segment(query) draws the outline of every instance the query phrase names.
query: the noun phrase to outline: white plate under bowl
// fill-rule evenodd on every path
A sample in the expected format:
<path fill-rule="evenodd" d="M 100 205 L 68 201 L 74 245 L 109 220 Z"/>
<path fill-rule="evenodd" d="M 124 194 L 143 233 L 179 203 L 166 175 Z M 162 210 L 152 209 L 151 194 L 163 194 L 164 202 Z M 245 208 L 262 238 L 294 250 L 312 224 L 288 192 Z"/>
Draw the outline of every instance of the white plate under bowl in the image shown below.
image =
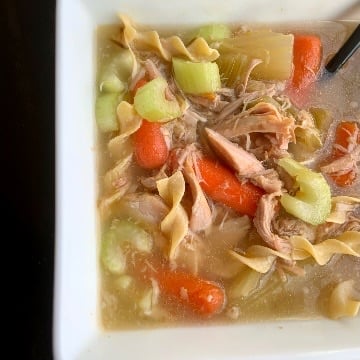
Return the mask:
<path fill-rule="evenodd" d="M 331 321 L 285 321 L 246 325 L 195 327 L 130 331 L 106 332 L 101 329 L 98 310 L 99 287 L 97 249 L 98 229 L 96 209 L 96 134 L 94 110 L 96 58 L 96 29 L 99 24 L 118 23 L 117 12 L 126 13 L 139 23 L 152 25 L 187 24 L 199 24 L 213 21 L 224 22 L 280 22 L 310 20 L 329 20 L 344 16 L 355 19 L 360 17 L 358 10 L 353 7 L 358 1 L 346 0 L 337 1 L 317 0 L 287 1 L 283 0 L 229 0 L 225 1 L 211 0 L 172 1 L 168 0 L 58 0 L 57 4 L 56 25 L 56 227 L 53 347 L 55 360 L 82 360 L 143 359 L 149 360 L 170 359 L 304 359 L 360 359 L 360 317 L 351 320 Z"/>

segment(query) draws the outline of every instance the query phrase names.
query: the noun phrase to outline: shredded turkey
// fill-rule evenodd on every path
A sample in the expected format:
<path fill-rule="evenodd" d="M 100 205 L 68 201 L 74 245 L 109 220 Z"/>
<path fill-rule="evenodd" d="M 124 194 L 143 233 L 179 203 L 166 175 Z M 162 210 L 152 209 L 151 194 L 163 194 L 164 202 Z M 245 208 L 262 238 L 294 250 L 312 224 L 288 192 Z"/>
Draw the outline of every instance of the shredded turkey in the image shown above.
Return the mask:
<path fill-rule="evenodd" d="M 210 226 L 212 222 L 212 213 L 209 205 L 205 195 L 200 185 L 197 177 L 194 171 L 193 156 L 191 153 L 186 159 L 184 164 L 183 173 L 186 180 L 189 184 L 191 189 L 193 199 L 193 203 L 191 212 L 190 223 L 190 228 L 194 233 L 204 230 Z"/>
<path fill-rule="evenodd" d="M 274 229 L 281 238 L 289 238 L 295 235 L 303 236 L 312 243 L 314 243 L 316 236 L 316 227 L 301 220 L 288 216 L 279 216 L 273 220 L 272 224 Z"/>
<path fill-rule="evenodd" d="M 251 73 L 255 67 L 263 62 L 261 59 L 251 59 L 251 60 L 248 67 L 246 71 L 243 75 L 242 79 L 235 85 L 235 92 L 237 95 L 238 96 L 244 93 L 248 83 L 250 76 Z"/>
<path fill-rule="evenodd" d="M 220 157 L 231 167 L 236 171 L 238 176 L 249 178 L 254 183 L 262 188 L 269 193 L 277 192 L 281 191 L 282 183 L 277 173 L 274 169 L 265 169 L 261 162 L 252 154 L 248 152 L 241 147 L 225 138 L 225 137 L 207 127 L 205 130 L 211 145 Z"/>
<path fill-rule="evenodd" d="M 360 231 L 360 218 L 356 216 L 352 215 L 349 215 L 347 221 L 341 224 L 327 222 L 319 226 L 318 225 L 316 237 L 317 238 L 317 242 L 320 242 L 325 239 L 338 236 L 339 235 L 346 231 Z"/>
<path fill-rule="evenodd" d="M 285 254 L 290 254 L 292 249 L 290 242 L 287 240 L 274 233 L 272 229 L 272 221 L 275 216 L 276 212 L 276 208 L 278 204 L 277 196 L 281 195 L 281 193 L 274 193 L 268 194 L 262 196 L 258 204 L 258 207 L 253 221 L 255 226 L 258 233 L 265 242 L 272 248 L 276 250 Z"/>
<path fill-rule="evenodd" d="M 295 141 L 294 129 L 295 127 L 295 121 L 293 117 L 283 116 L 280 113 L 274 105 L 264 102 L 260 102 L 248 110 L 247 110 L 214 126 L 214 129 L 227 138 L 235 138 L 241 135 L 246 135 L 252 133 L 259 133 L 272 134 L 279 148 L 283 150 L 287 150 L 289 142 Z"/>
<path fill-rule="evenodd" d="M 358 165 L 360 162 L 360 145 L 357 145 L 352 151 L 326 165 L 321 167 L 321 171 L 324 173 L 329 174 L 336 176 L 349 173 L 349 172 L 353 171 L 357 174 L 359 172 Z"/>
<path fill-rule="evenodd" d="M 251 180 L 255 185 L 259 186 L 264 189 L 267 193 L 276 193 L 280 192 L 283 186 L 283 182 L 279 179 L 279 175 L 275 169 L 267 169 L 262 172 L 254 175 L 251 179 Z"/>
<path fill-rule="evenodd" d="M 215 131 L 207 127 L 205 130 L 211 145 L 218 154 L 220 156 L 232 167 L 235 169 L 240 176 L 245 176 L 264 171 L 265 170 L 260 161 L 257 160 L 255 156 L 249 153 L 239 146 L 237 144 L 233 143 Z"/>

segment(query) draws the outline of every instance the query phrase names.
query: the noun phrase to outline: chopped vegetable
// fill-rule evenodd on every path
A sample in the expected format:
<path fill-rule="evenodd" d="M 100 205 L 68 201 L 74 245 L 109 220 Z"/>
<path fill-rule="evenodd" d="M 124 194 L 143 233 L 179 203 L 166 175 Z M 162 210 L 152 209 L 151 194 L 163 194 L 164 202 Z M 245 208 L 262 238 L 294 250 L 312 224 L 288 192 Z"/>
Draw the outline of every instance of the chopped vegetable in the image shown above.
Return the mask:
<path fill-rule="evenodd" d="M 312 107 L 308 110 L 312 115 L 314 119 L 316 127 L 321 131 L 323 131 L 327 130 L 330 124 L 331 119 L 331 115 L 329 111 L 323 108 L 316 107 Z"/>
<path fill-rule="evenodd" d="M 133 140 L 135 159 L 139 166 L 145 169 L 153 169 L 158 168 L 165 164 L 168 157 L 169 151 L 163 134 L 161 130 L 161 124 L 149 122 L 145 120 L 143 120 L 142 124 L 138 130 L 133 134 Z"/>
<path fill-rule="evenodd" d="M 119 240 L 123 243 L 128 243 L 132 245 L 136 249 L 141 252 L 148 253 L 151 251 L 153 243 L 151 235 L 141 227 L 129 220 L 117 220 L 113 221 L 112 225 L 112 229 L 114 229 Z"/>
<path fill-rule="evenodd" d="M 232 299 L 237 299 L 248 296 L 256 289 L 259 284 L 260 279 L 262 275 L 261 273 L 254 270 L 249 267 L 247 267 L 239 273 L 232 282 L 229 292 L 229 297 Z"/>
<path fill-rule="evenodd" d="M 221 24 L 210 24 L 202 26 L 191 33 L 191 40 L 192 40 L 197 37 L 201 37 L 203 38 L 209 43 L 216 41 L 218 41 L 231 36 L 231 30 L 227 25 Z"/>
<path fill-rule="evenodd" d="M 293 62 L 294 66 L 293 74 L 291 83 L 294 88 L 298 90 L 304 89 L 316 80 L 318 71 L 320 67 L 322 56 L 322 44 L 320 38 L 316 36 L 312 35 L 295 35 L 294 38 Z"/>
<path fill-rule="evenodd" d="M 285 34 L 268 31 L 250 31 L 237 34 L 234 38 L 224 39 L 221 43 L 219 50 L 220 54 L 242 54 L 247 56 L 251 59 L 261 59 L 263 62 L 254 68 L 251 74 L 254 79 L 275 80 L 286 80 L 290 78 L 292 71 L 293 49 L 293 42 L 294 36 L 291 34 Z"/>
<path fill-rule="evenodd" d="M 114 92 L 119 93 L 125 90 L 128 79 L 131 74 L 132 69 L 133 65 L 133 61 L 132 56 L 129 50 L 125 49 L 121 49 L 115 56 L 110 58 L 108 62 L 104 64 L 103 69 L 100 73 L 99 80 L 98 79 L 100 92 Z"/>
<path fill-rule="evenodd" d="M 122 275 L 121 275 L 117 278 L 115 283 L 118 290 L 119 289 L 121 291 L 125 290 L 129 288 L 133 281 L 133 279 L 131 276 L 124 274 Z"/>
<path fill-rule="evenodd" d="M 249 60 L 247 55 L 241 54 L 224 54 L 219 57 L 216 61 L 219 67 L 220 74 L 222 78 L 226 85 L 232 88 L 237 81 L 242 79 L 248 67 Z"/>
<path fill-rule="evenodd" d="M 145 79 L 147 78 L 142 78 L 138 81 L 137 81 L 133 89 L 132 90 L 133 95 L 135 96 L 135 93 L 136 95 L 138 89 L 139 89 L 143 86 L 149 81 Z"/>
<path fill-rule="evenodd" d="M 219 202 L 243 214 L 254 216 L 256 211 L 258 202 L 264 193 L 263 190 L 247 181 L 240 182 L 232 171 L 222 165 L 218 162 L 206 157 L 199 157 L 196 162 L 195 168 L 199 173 L 199 181 L 202 188 L 207 195 L 215 201 Z"/>
<path fill-rule="evenodd" d="M 353 147 L 357 144 L 360 145 L 360 129 L 356 122 L 344 121 L 337 126 L 332 154 L 332 159 L 338 159 L 351 152 L 351 147 Z M 342 187 L 351 185 L 355 180 L 357 176 L 357 173 L 355 168 L 349 170 L 349 172 L 340 174 L 330 174 L 331 177 L 337 185 Z"/>
<path fill-rule="evenodd" d="M 318 225 L 325 222 L 331 210 L 331 193 L 330 188 L 322 174 L 313 171 L 290 158 L 283 158 L 279 160 L 279 165 L 287 171 L 291 176 L 295 178 L 295 184 L 300 187 L 295 196 L 292 196 L 286 193 L 281 196 L 280 202 L 286 211 L 296 217 L 304 221 L 313 225 Z"/>
<path fill-rule="evenodd" d="M 117 106 L 121 100 L 121 96 L 117 93 L 105 93 L 99 95 L 96 100 L 95 111 L 97 125 L 101 132 L 106 132 L 115 131 L 119 129 L 119 125 L 117 119 L 116 110 Z"/>
<path fill-rule="evenodd" d="M 350 147 L 356 144 L 360 144 L 360 129 L 359 125 L 355 122 L 347 121 L 343 121 L 338 124 L 336 130 L 335 139 L 333 148 L 332 157 L 338 158 L 343 156 L 350 151 L 351 151 Z"/>
<path fill-rule="evenodd" d="M 145 119 L 152 122 L 165 122 L 180 116 L 181 112 L 180 106 L 176 100 L 167 100 L 165 96 L 165 91 L 168 85 L 165 79 L 161 77 L 157 77 L 139 88 L 136 93 L 134 99 L 134 106 L 139 115 Z"/>
<path fill-rule="evenodd" d="M 111 73 L 101 82 L 100 87 L 100 91 L 102 92 L 115 93 L 119 93 L 125 90 L 125 88 L 126 84 L 117 77 L 114 73 Z"/>
<path fill-rule="evenodd" d="M 175 79 L 180 88 L 186 93 L 198 95 L 212 93 L 221 87 L 221 83 L 220 78 L 218 64 L 211 62 L 205 62 L 197 63 L 177 58 L 173 58 L 172 60 Z"/>
<path fill-rule="evenodd" d="M 109 228 L 104 234 L 102 239 L 101 256 L 102 262 L 106 269 L 115 274 L 123 274 L 126 268 L 126 258 L 124 254 L 124 247 L 126 243 L 131 244 L 136 249 L 141 252 L 149 253 L 152 248 L 152 240 L 151 235 L 144 230 L 139 226 L 129 220 L 114 220 Z"/>
<path fill-rule="evenodd" d="M 223 288 L 216 284 L 180 270 L 172 271 L 166 268 L 161 268 L 153 263 L 151 263 L 151 267 L 149 267 L 146 277 L 155 279 L 158 283 L 161 294 L 164 294 L 173 298 L 178 302 L 190 308 L 196 313 L 206 316 L 210 316 L 214 315 L 222 310 L 225 304 L 225 293 Z"/>
<path fill-rule="evenodd" d="M 107 270 L 114 274 L 124 274 L 126 267 L 126 258 L 123 251 L 122 246 L 122 238 L 118 237 L 117 228 L 111 227 L 103 236 L 102 240 L 101 253 L 101 259 L 104 266 Z"/>

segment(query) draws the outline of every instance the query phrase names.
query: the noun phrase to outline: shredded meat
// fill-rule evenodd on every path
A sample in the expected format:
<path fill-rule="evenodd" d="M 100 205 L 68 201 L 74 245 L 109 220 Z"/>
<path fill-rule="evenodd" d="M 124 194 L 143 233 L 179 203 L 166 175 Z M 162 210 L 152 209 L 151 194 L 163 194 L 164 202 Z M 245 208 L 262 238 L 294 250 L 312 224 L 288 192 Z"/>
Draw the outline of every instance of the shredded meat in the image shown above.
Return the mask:
<path fill-rule="evenodd" d="M 212 111 L 216 113 L 221 112 L 223 109 L 228 103 L 227 101 L 222 100 L 220 95 L 215 93 L 214 98 L 207 97 L 205 96 L 189 95 L 187 96 L 187 100 L 188 98 L 192 104 L 199 105 L 199 106 L 204 108 L 207 110 Z"/>
<path fill-rule="evenodd" d="M 347 221 L 342 224 L 333 223 L 327 222 L 319 226 L 318 225 L 316 236 L 317 242 L 320 242 L 328 238 L 336 237 L 346 231 L 360 231 L 360 218 L 355 216 L 350 215 Z"/>
<path fill-rule="evenodd" d="M 191 212 L 190 225 L 190 229 L 194 232 L 204 230 L 210 226 L 212 222 L 212 213 L 204 192 L 203 192 L 196 175 L 194 171 L 193 158 L 192 160 L 193 155 L 191 153 L 186 159 L 184 165 L 183 172 L 184 176 L 189 184 L 191 189 L 193 199 L 193 203 Z"/>
<path fill-rule="evenodd" d="M 248 83 L 250 76 L 251 73 L 256 66 L 262 63 L 262 60 L 258 59 L 252 59 L 250 62 L 250 63 L 247 70 L 244 74 L 242 79 L 236 84 L 235 88 L 235 92 L 237 95 L 238 96 L 244 93 Z"/>
<path fill-rule="evenodd" d="M 207 127 L 205 130 L 211 145 L 214 149 L 229 165 L 235 169 L 240 176 L 248 176 L 255 173 L 261 172 L 265 170 L 260 161 L 257 160 L 255 156 L 249 153 L 236 144 L 231 142 L 223 136 Z"/>
<path fill-rule="evenodd" d="M 312 243 L 316 240 L 316 227 L 312 225 L 306 223 L 299 219 L 293 218 L 286 216 L 279 217 L 275 218 L 272 224 L 274 229 L 279 235 L 280 237 L 284 238 L 288 238 L 295 235 L 303 236 Z"/>
<path fill-rule="evenodd" d="M 260 173 L 253 176 L 251 180 L 255 183 L 255 185 L 259 186 L 264 189 L 267 193 L 276 193 L 280 192 L 283 186 L 283 182 L 279 179 L 279 175 L 275 169 L 267 169 Z"/>
<path fill-rule="evenodd" d="M 321 171 L 324 173 L 329 174 L 336 176 L 343 175 L 341 174 L 346 174 L 353 171 L 357 174 L 359 172 L 358 167 L 359 162 L 360 164 L 360 145 L 357 145 L 352 151 L 326 165 L 321 167 Z"/>
<path fill-rule="evenodd" d="M 274 217 L 276 213 L 276 208 L 278 204 L 278 201 L 276 197 L 280 195 L 279 193 L 273 193 L 271 194 L 263 195 L 258 204 L 258 207 L 253 221 L 255 226 L 258 233 L 265 242 L 272 248 L 278 251 L 286 254 L 290 254 L 292 249 L 290 242 L 287 240 L 274 233 L 273 233 L 271 224 Z"/>
<path fill-rule="evenodd" d="M 268 193 L 279 192 L 282 187 L 282 183 L 277 173 L 274 169 L 270 169 L 266 170 L 260 161 L 255 156 L 236 144 L 230 141 L 218 133 L 208 128 L 205 129 L 211 145 L 220 157 L 226 161 L 229 166 L 236 170 L 239 177 L 245 177 L 251 180 L 252 182 L 261 187 Z"/>
<path fill-rule="evenodd" d="M 294 130 L 295 126 L 294 118 L 281 115 L 274 105 L 264 102 L 260 102 L 253 107 L 233 117 L 214 126 L 214 130 L 228 138 L 235 138 L 242 135 L 246 135 L 252 133 L 259 133 L 272 134 L 279 148 L 283 150 L 287 150 L 289 142 L 295 140 Z"/>

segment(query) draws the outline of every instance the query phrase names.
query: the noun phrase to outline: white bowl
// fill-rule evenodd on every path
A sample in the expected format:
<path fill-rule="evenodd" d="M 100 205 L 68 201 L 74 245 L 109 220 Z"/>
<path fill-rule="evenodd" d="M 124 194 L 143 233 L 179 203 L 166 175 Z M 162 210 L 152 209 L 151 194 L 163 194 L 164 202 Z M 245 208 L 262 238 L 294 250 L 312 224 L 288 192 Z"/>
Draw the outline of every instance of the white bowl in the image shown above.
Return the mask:
<path fill-rule="evenodd" d="M 335 19 L 345 13 L 358 1 L 346 0 L 332 2 L 325 0 L 304 0 L 300 1 L 230 0 L 226 1 L 212 0 L 183 1 L 157 0 L 58 0 L 57 4 L 56 69 L 56 222 L 54 328 L 53 336 L 54 354 L 56 360 L 129 359 L 233 359 L 237 358 L 246 359 L 360 359 L 360 317 L 351 320 L 283 321 L 248 325 L 244 324 L 226 326 L 188 327 L 130 331 L 106 332 L 102 330 L 99 320 L 99 290 L 97 249 L 98 229 L 96 207 L 97 190 L 96 181 L 96 132 L 94 116 L 95 78 L 95 35 L 98 24 L 118 22 L 117 12 L 126 13 L 137 22 L 154 25 L 183 24 L 197 24 L 210 21 L 267 22 Z M 359 13 L 349 11 L 346 18 L 360 18 Z"/>

